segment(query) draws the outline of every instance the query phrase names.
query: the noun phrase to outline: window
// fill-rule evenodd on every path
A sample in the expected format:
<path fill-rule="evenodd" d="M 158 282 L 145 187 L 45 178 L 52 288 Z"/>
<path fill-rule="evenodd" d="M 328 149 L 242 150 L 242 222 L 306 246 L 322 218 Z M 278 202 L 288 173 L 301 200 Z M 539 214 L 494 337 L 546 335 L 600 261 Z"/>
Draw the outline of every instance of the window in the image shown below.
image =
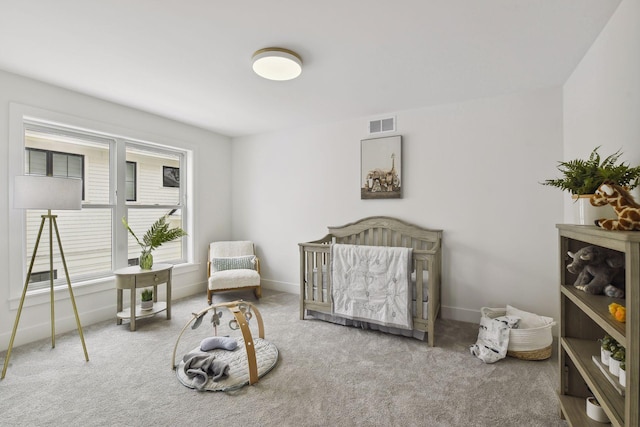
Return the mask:
<path fill-rule="evenodd" d="M 56 211 L 58 224 L 68 270 L 74 286 L 87 280 L 109 276 L 116 268 L 136 263 L 140 250 L 135 240 L 126 233 L 120 219 L 126 216 L 130 225 L 140 238 L 161 215 L 168 215 L 171 225 L 186 228 L 186 222 L 183 216 L 185 183 L 181 183 L 176 187 L 163 187 L 163 165 L 182 170 L 186 169 L 185 151 L 146 142 L 137 141 L 60 126 L 24 120 L 24 174 L 83 178 L 83 198 L 82 211 Z M 32 283 L 28 286 L 30 291 L 49 286 L 49 250 L 48 233 L 43 233 L 33 268 Z M 25 250 L 22 264 L 29 266 L 41 220 L 45 211 L 25 210 Z M 186 238 L 162 245 L 154 251 L 154 262 L 186 263 Z M 54 241 L 54 286 L 66 285 L 65 276 L 57 278 L 64 267 Z M 126 253 L 116 251 L 118 239 L 129 238 Z M 119 181 L 125 187 L 121 196 L 117 190 Z M 118 159 L 122 159 L 121 167 L 117 167 Z"/>
<path fill-rule="evenodd" d="M 43 150 L 31 148 L 27 148 L 27 152 L 25 156 L 25 173 L 36 175 L 42 175 L 60 177 L 84 178 L 84 156 L 82 155 Z"/>
<path fill-rule="evenodd" d="M 60 177 L 77 178 L 83 179 L 83 187 L 84 185 L 84 156 L 77 154 L 58 152 L 27 147 L 25 155 L 25 174 L 36 175 Z M 83 189 L 83 199 L 84 197 L 84 188 Z"/>
<path fill-rule="evenodd" d="M 33 123 L 26 123 L 24 136 L 25 154 L 24 173 L 50 176 L 83 178 L 83 203 L 81 211 L 69 211 L 53 212 L 58 215 L 57 222 L 68 268 L 73 283 L 84 279 L 108 276 L 113 269 L 114 261 L 112 252 L 113 244 L 112 233 L 114 213 L 114 207 L 110 200 L 109 190 L 112 179 L 110 175 L 110 154 L 115 146 L 115 140 L 99 136 L 56 127 L 48 127 Z M 41 220 L 41 215 L 47 212 L 28 209 L 25 213 L 26 262 L 30 261 Z M 49 233 L 43 233 L 39 246 L 33 269 L 40 272 L 49 272 Z M 32 275 L 29 290 L 35 290 L 49 285 L 49 274 Z M 54 270 L 65 271 L 54 236 Z M 54 276 L 54 284 L 66 284 L 65 274 Z"/>
<path fill-rule="evenodd" d="M 136 162 L 127 161 L 126 164 L 125 185 L 126 197 L 126 201 L 136 201 L 137 176 L 136 175 L 137 166 Z"/>
<path fill-rule="evenodd" d="M 139 182 L 139 190 L 135 201 L 127 201 L 126 206 L 128 224 L 137 236 L 141 238 L 153 223 L 162 216 L 167 216 L 171 228 L 178 227 L 185 229 L 186 225 L 183 220 L 182 209 L 183 188 L 178 179 L 171 182 L 176 185 L 166 186 L 166 174 L 167 168 L 176 171 L 184 164 L 184 153 L 170 149 L 149 146 L 130 141 L 126 141 L 126 159 L 128 163 L 134 163 L 138 165 L 137 178 Z M 179 260 L 184 258 L 184 239 L 166 243 L 153 251 L 154 262 Z M 141 249 L 133 237 L 129 235 L 128 239 L 128 257 L 130 265 L 132 259 L 138 258 Z"/>

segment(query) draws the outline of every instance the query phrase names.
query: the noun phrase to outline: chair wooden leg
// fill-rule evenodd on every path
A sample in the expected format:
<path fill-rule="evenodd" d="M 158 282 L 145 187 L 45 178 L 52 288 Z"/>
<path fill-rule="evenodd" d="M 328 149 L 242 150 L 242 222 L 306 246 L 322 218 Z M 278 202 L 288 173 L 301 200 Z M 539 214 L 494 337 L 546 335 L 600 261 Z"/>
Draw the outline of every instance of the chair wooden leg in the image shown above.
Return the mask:
<path fill-rule="evenodd" d="M 255 288 L 254 289 L 254 294 L 257 299 L 260 299 L 262 295 L 261 294 L 261 287 L 259 286 Z"/>
<path fill-rule="evenodd" d="M 208 289 L 207 292 L 207 300 L 209 305 L 213 304 L 212 303 L 212 299 L 213 291 L 210 289 Z"/>

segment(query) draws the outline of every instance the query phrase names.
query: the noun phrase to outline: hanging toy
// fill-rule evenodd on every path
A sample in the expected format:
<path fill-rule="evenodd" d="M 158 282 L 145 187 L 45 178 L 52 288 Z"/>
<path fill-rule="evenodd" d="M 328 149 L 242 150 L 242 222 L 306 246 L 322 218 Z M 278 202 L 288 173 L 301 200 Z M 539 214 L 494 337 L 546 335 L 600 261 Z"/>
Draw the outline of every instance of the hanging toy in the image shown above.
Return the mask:
<path fill-rule="evenodd" d="M 212 325 L 214 330 L 214 336 L 217 336 L 217 326 L 220 325 L 220 319 L 222 316 L 222 312 L 217 312 L 214 310 L 211 320 Z"/>
<path fill-rule="evenodd" d="M 202 311 L 204 312 L 196 313 L 192 313 L 195 319 L 195 321 L 191 327 L 194 330 L 198 328 L 202 322 L 202 320 L 204 316 L 206 313 L 206 311 Z"/>

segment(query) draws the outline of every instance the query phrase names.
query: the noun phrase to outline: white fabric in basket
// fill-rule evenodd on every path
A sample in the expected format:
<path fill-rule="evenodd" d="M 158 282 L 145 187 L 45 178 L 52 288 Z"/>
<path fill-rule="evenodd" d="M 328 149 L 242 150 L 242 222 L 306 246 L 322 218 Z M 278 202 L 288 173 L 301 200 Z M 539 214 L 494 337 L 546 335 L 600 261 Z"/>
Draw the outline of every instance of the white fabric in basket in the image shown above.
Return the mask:
<path fill-rule="evenodd" d="M 511 316 L 520 317 L 520 322 L 518 326 L 519 329 L 525 329 L 536 328 L 548 325 L 549 323 L 553 322 L 553 319 L 544 317 L 539 315 L 521 310 L 507 304 L 506 311 L 506 315 Z"/>
<path fill-rule="evenodd" d="M 541 318 L 543 322 L 543 326 L 524 328 L 520 322 L 517 329 L 511 329 L 509 335 L 510 335 L 508 351 L 515 352 L 525 352 L 543 349 L 551 345 L 553 340 L 551 330 L 556 323 L 552 318 L 538 315 L 519 310 L 518 312 Z M 505 316 L 508 311 L 504 308 L 493 308 L 483 307 L 481 310 L 482 315 L 494 318 L 501 316 Z"/>

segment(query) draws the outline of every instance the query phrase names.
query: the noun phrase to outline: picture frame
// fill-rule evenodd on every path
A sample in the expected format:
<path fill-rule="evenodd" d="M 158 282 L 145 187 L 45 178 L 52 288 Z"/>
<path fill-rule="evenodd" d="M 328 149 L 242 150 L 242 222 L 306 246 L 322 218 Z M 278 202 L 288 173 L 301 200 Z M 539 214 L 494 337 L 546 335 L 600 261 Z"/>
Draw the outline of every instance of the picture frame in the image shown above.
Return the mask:
<path fill-rule="evenodd" d="M 367 139 L 361 140 L 361 199 L 396 199 L 402 197 L 402 137 L 399 135 Z"/>
<path fill-rule="evenodd" d="M 179 167 L 163 166 L 163 187 L 167 187 L 180 188 L 180 174 Z"/>

